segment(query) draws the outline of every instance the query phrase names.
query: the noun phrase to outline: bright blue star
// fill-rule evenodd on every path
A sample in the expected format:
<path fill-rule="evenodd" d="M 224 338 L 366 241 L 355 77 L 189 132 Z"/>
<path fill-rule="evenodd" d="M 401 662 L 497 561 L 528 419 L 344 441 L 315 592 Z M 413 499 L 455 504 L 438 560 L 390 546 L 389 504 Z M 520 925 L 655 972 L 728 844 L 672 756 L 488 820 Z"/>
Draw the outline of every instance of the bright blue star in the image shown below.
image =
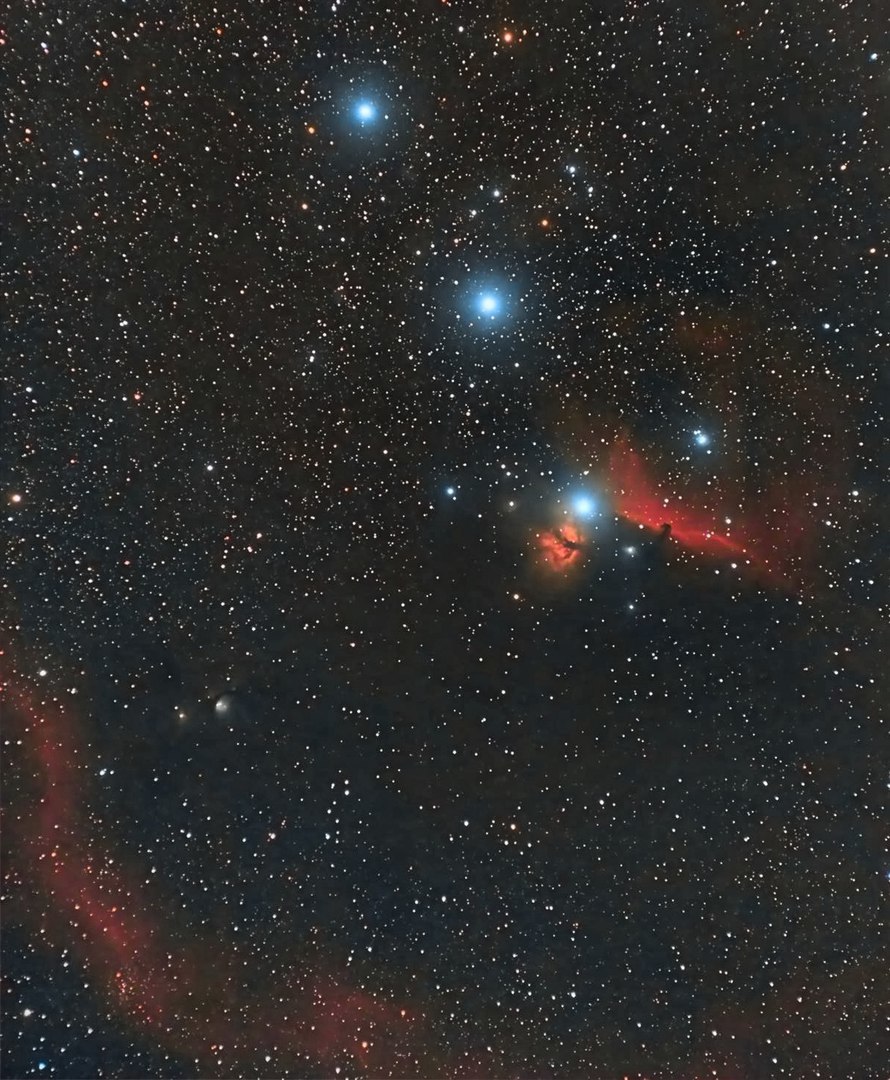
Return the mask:
<path fill-rule="evenodd" d="M 695 430 L 693 434 L 697 445 L 703 447 L 708 445 L 710 441 L 709 435 L 700 430 Z"/>
<path fill-rule="evenodd" d="M 497 315 L 500 310 L 501 305 L 500 300 L 497 295 L 491 292 L 486 292 L 479 295 L 477 299 L 477 307 L 480 314 L 493 318 Z"/>
<path fill-rule="evenodd" d="M 593 498 L 586 494 L 582 494 L 575 497 L 572 502 L 572 506 L 576 514 L 582 517 L 591 517 L 596 511 L 596 503 Z"/>
<path fill-rule="evenodd" d="M 356 116 L 359 121 L 363 123 L 368 123 L 374 120 L 377 115 L 377 107 L 371 100 L 362 100 L 357 103 L 354 110 Z"/>

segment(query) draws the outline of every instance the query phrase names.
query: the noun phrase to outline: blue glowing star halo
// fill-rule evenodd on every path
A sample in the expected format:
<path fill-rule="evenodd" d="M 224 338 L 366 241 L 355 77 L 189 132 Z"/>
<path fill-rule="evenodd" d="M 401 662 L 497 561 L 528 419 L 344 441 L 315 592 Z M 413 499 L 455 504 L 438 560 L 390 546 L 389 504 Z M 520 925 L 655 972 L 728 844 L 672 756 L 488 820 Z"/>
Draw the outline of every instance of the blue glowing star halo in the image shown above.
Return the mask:
<path fill-rule="evenodd" d="M 589 517 L 596 513 L 597 505 L 594 498 L 586 494 L 579 494 L 573 498 L 571 503 L 573 511 L 578 515 L 582 517 Z"/>
<path fill-rule="evenodd" d="M 494 318 L 499 313 L 501 306 L 501 302 L 498 296 L 492 292 L 483 292 L 477 299 L 477 307 L 480 314 Z"/>

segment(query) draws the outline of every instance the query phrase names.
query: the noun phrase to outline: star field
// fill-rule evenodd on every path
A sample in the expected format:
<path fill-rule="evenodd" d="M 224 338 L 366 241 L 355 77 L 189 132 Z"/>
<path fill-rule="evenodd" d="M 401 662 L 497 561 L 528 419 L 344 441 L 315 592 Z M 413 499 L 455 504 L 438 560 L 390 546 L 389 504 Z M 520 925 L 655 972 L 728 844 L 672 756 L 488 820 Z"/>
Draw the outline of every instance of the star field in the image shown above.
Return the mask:
<path fill-rule="evenodd" d="M 888 59 L 885 19 L 866 5 L 644 4 L 491 7 L 458 0 L 412 5 L 52 3 L 22 0 L 0 32 L 8 74 L 2 500 L 5 547 L 0 649 L 3 730 L 2 1069 L 4 1077 L 880 1078 L 886 1071 L 888 841 L 887 607 Z"/>

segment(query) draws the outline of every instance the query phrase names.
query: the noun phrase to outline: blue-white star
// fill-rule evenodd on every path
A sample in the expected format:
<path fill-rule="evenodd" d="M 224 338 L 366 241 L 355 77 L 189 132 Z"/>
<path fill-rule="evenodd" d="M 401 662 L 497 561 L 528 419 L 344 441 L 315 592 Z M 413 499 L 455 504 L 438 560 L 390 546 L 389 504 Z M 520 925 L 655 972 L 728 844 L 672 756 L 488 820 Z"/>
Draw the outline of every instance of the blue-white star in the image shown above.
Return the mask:
<path fill-rule="evenodd" d="M 597 508 L 596 501 L 590 496 L 586 494 L 578 494 L 572 501 L 572 507 L 575 513 L 582 517 L 590 517 L 595 513 Z"/>
<path fill-rule="evenodd" d="M 492 318 L 500 312 L 501 304 L 499 297 L 494 292 L 483 292 L 477 299 L 477 308 L 480 314 Z"/>
<path fill-rule="evenodd" d="M 364 99 L 355 104 L 354 112 L 357 119 L 363 124 L 368 123 L 376 119 L 377 113 L 377 107 L 371 100 Z"/>

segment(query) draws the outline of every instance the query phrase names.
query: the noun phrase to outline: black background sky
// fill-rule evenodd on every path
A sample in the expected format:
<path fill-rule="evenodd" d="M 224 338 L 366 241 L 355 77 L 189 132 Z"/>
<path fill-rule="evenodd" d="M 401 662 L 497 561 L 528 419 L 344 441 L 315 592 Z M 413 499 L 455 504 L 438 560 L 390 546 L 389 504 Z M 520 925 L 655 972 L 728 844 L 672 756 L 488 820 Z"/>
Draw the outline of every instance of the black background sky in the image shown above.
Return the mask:
<path fill-rule="evenodd" d="M 886 15 L 878 4 L 508 4 L 46 3 L 22 0 L 2 33 L 8 93 L 2 484 L 5 538 L 3 1068 L 4 1076 L 881 1077 L 886 1071 L 886 693 L 886 434 L 888 75 Z M 575 567 L 549 569 L 537 544 L 570 518 L 577 494 L 597 501 Z M 745 552 L 701 537 L 738 519 Z M 488 289 L 499 306 L 490 320 L 478 308 Z M 658 520 L 638 509 L 656 487 Z M 621 467 L 632 446 L 641 471 Z"/>

